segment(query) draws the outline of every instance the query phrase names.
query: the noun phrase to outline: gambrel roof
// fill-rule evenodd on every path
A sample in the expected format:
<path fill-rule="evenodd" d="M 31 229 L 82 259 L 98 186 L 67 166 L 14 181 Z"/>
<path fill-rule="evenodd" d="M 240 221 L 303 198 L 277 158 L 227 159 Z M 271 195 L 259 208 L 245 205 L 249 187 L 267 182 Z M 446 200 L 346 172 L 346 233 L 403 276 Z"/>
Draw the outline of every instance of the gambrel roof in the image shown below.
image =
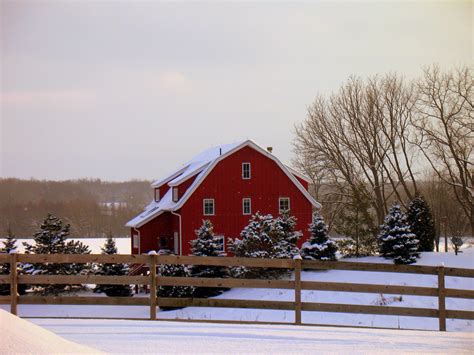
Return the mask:
<path fill-rule="evenodd" d="M 159 202 L 154 201 L 149 204 L 142 213 L 128 222 L 125 226 L 137 228 L 166 211 L 176 211 L 180 209 L 196 189 L 206 177 L 219 162 L 235 152 L 243 148 L 248 146 L 252 148 L 276 162 L 277 164 L 316 209 L 322 207 L 309 193 L 300 182 L 296 179 L 295 175 L 304 180 L 309 181 L 307 177 L 280 162 L 275 156 L 251 140 L 247 140 L 241 142 L 212 147 L 196 156 L 177 170 L 168 175 L 162 179 L 154 181 L 151 185 L 154 189 L 166 184 L 171 187 L 161 199 Z M 176 203 L 172 201 L 172 187 L 177 186 L 195 175 L 196 177 L 191 185 Z"/>

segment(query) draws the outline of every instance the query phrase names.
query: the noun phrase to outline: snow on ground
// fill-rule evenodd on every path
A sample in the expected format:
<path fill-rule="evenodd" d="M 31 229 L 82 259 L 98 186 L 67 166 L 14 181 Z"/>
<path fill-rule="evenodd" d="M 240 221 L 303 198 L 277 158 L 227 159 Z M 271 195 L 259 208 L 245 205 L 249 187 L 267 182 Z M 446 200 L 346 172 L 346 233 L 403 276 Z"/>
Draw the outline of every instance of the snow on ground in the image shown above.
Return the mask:
<path fill-rule="evenodd" d="M 438 330 L 438 319 L 415 317 L 315 312 L 302 312 L 302 322 L 324 325 L 339 325 Z M 149 308 L 145 306 L 93 306 L 71 305 L 19 305 L 19 314 L 24 317 L 33 316 L 80 317 L 137 318 L 149 318 Z M 393 307 L 406 307 L 437 308 L 438 302 L 437 297 L 430 297 L 399 295 L 387 295 L 324 291 L 302 291 L 302 301 L 315 302 L 372 305 L 386 304 Z M 188 307 L 183 309 L 158 312 L 158 317 L 168 319 L 240 320 L 249 321 L 294 322 L 294 311 L 289 311 L 200 307 Z M 302 280 L 400 285 L 437 287 L 437 277 L 429 275 L 399 274 L 395 273 L 332 270 L 328 271 L 303 271 Z M 229 299 L 271 300 L 294 301 L 294 291 L 281 289 L 253 289 L 235 288 L 217 297 Z M 444 262 L 445 266 L 474 268 L 474 248 L 469 248 L 456 257 L 453 253 L 423 253 L 417 265 L 439 265 Z M 474 290 L 474 279 L 458 277 L 446 277 L 446 287 Z M 447 298 L 447 309 L 474 311 L 474 300 L 454 298 Z M 447 319 L 447 331 L 474 331 L 474 322 L 470 320 L 461 320 Z M 350 261 L 373 262 L 391 262 L 379 257 L 367 257 L 346 260 Z M 0 307 L 9 311 L 9 305 L 1 305 Z"/>
<path fill-rule="evenodd" d="M 88 245 L 92 253 L 97 254 L 101 254 L 101 248 L 104 244 L 107 239 L 103 237 L 91 238 L 78 238 L 72 237 L 68 239 L 80 241 L 86 245 Z M 131 254 L 131 244 L 130 237 L 123 238 L 121 237 L 115 239 L 119 254 Z M 30 238 L 24 239 L 18 239 L 17 245 L 18 245 L 18 253 L 24 253 L 25 249 L 23 242 L 30 244 L 34 244 L 34 239 Z M 4 239 L 5 238 L 0 238 L 0 246 Z"/>
<path fill-rule="evenodd" d="M 1 336 L 0 347 L 0 354 L 62 354 L 66 353 L 99 354 L 101 352 L 89 347 L 77 344 L 72 341 L 67 340 L 43 328 L 4 311 L 0 309 L 0 332 Z"/>
<path fill-rule="evenodd" d="M 110 353 L 126 353 L 205 354 L 219 353 L 234 354 L 252 354 L 261 353 L 270 354 L 293 353 L 297 354 L 306 353 L 401 353 L 472 353 L 474 342 L 472 334 L 466 333 L 450 333 L 415 331 L 370 329 L 264 325 L 245 325 L 148 321 L 53 319 L 34 319 L 33 322 L 67 339 Z"/>
<path fill-rule="evenodd" d="M 353 314 L 318 312 L 302 312 L 302 322 L 307 323 L 333 325 L 341 325 L 402 328 L 407 329 L 423 329 L 438 330 L 438 318 L 432 318 Z M 376 272 L 336 270 L 327 271 L 302 271 L 302 280 L 317 281 L 380 284 L 437 287 L 437 275 L 422 275 Z M 366 305 L 380 305 L 384 303 L 395 307 L 438 308 L 438 299 L 434 297 L 429 297 L 402 295 L 388 295 L 326 291 L 302 291 L 302 302 L 336 303 Z M 284 322 L 294 322 L 294 311 L 224 309 L 200 307 L 189 307 L 180 310 L 160 312 L 159 317 L 171 319 L 175 318 L 186 319 L 250 320 Z M 237 299 L 294 301 L 294 291 L 281 289 L 251 289 L 235 288 L 217 298 Z M 474 268 L 474 248 L 469 248 L 457 256 L 452 253 L 423 253 L 417 265 L 442 265 L 454 267 Z M 446 277 L 446 288 L 474 289 L 474 278 Z M 454 298 L 447 298 L 446 303 L 447 309 L 464 310 L 474 311 L 474 300 Z M 447 328 L 451 331 L 474 331 L 474 322 L 470 320 L 461 320 L 447 319 Z M 392 261 L 377 257 L 367 257 L 347 260 L 374 263 L 389 263 Z"/>

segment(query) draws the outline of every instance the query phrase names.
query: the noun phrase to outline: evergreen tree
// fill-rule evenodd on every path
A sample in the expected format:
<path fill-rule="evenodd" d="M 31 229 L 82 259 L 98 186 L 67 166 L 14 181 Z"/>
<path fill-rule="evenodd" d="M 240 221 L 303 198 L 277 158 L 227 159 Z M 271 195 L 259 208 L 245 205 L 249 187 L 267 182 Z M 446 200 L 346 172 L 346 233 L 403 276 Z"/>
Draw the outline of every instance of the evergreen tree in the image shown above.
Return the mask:
<path fill-rule="evenodd" d="M 408 264 L 416 262 L 416 258 L 418 255 L 418 246 L 419 242 L 415 234 L 411 232 L 406 216 L 401 210 L 399 204 L 395 203 L 390 209 L 381 227 L 381 231 L 378 237 L 379 245 L 379 252 L 383 257 L 393 259 L 395 264 Z"/>
<path fill-rule="evenodd" d="M 0 250 L 0 254 L 2 253 L 9 254 L 17 252 L 17 247 L 16 245 L 17 241 L 10 227 L 7 230 L 7 236 L 3 242 L 3 246 Z M 10 263 L 0 264 L 0 275 L 10 275 Z M 5 296 L 10 295 L 10 284 L 0 284 L 0 295 Z M 26 293 L 26 284 L 18 284 L 18 292 L 21 296 Z M 20 265 L 18 272 L 21 273 L 22 269 Z"/>
<path fill-rule="evenodd" d="M 436 233 L 432 214 L 429 206 L 422 196 L 416 196 L 410 203 L 407 212 L 407 220 L 411 228 L 412 233 L 414 233 L 419 241 L 418 251 L 433 251 L 436 237 Z"/>
<path fill-rule="evenodd" d="M 288 258 L 293 259 L 294 256 L 299 254 L 299 250 L 296 244 L 298 240 L 302 235 L 302 233 L 298 231 L 295 231 L 295 228 L 297 219 L 293 216 L 291 216 L 289 211 L 284 211 L 278 218 L 274 219 L 272 226 L 272 231 L 273 237 L 276 241 L 276 253 L 275 258 Z"/>
<path fill-rule="evenodd" d="M 157 296 L 164 298 L 170 297 L 177 298 L 187 298 L 193 296 L 193 287 L 185 286 L 160 286 L 157 290 Z M 159 268 L 159 275 L 165 277 L 189 277 L 189 272 L 188 268 L 184 265 L 162 264 Z M 167 310 L 175 309 L 181 307 L 164 307 L 160 306 L 160 309 Z"/>
<path fill-rule="evenodd" d="M 302 245 L 301 256 L 306 260 L 336 260 L 336 256 L 337 248 L 336 243 L 329 239 L 328 232 L 328 228 L 324 221 L 323 217 L 315 213 L 313 216 L 313 221 L 309 226 L 310 236 L 309 240 Z"/>
<path fill-rule="evenodd" d="M 362 189 L 358 189 L 351 198 L 351 200 L 336 218 L 334 226 L 337 233 L 349 239 L 342 239 L 337 241 L 337 245 L 340 252 L 346 257 L 352 257 L 367 256 L 376 254 L 377 250 L 377 228 L 375 227 L 374 218 L 370 212 L 370 200 L 362 191 Z"/>
<path fill-rule="evenodd" d="M 276 253 L 275 240 L 272 233 L 273 217 L 270 215 L 262 215 L 257 212 L 249 221 L 249 223 L 243 230 L 240 235 L 240 239 L 229 239 L 228 243 L 230 251 L 237 257 L 264 258 L 276 258 Z M 241 266 L 232 269 L 232 273 L 237 277 L 262 278 L 267 276 L 271 276 L 266 269 L 260 268 L 249 268 Z"/>
<path fill-rule="evenodd" d="M 94 292 L 98 293 L 102 292 L 111 297 L 128 297 L 132 296 L 132 290 L 130 285 L 96 285 Z M 128 265 L 120 263 L 115 263 L 111 264 L 105 263 L 107 264 L 100 264 L 97 269 L 95 273 L 96 275 L 113 276 L 121 276 L 128 275 L 129 270 Z M 109 233 L 107 237 L 106 241 L 104 245 L 101 249 L 103 255 L 112 255 L 117 254 L 118 250 L 116 246 L 116 243 L 111 233 Z"/>
<path fill-rule="evenodd" d="M 235 240 L 229 239 L 228 243 L 230 251 L 237 257 L 268 258 L 268 259 L 281 258 L 291 258 L 298 254 L 297 241 L 301 235 L 301 232 L 294 231 L 296 224 L 296 217 L 290 216 L 289 212 L 285 212 L 275 220 L 271 215 L 262 215 L 257 213 L 251 217 L 248 224 L 241 233 L 240 238 Z M 236 277 L 254 277 L 258 278 L 271 277 L 276 277 L 287 271 L 284 269 L 235 267 L 231 270 Z"/>
<path fill-rule="evenodd" d="M 25 247 L 25 252 L 35 254 L 90 254 L 89 247 L 78 241 L 67 241 L 70 231 L 70 224 L 64 224 L 62 220 L 50 214 L 48 215 L 41 225 L 39 231 L 34 234 L 34 244 L 23 243 Z M 28 274 L 57 275 L 65 275 L 86 274 L 90 271 L 90 266 L 86 264 L 42 263 L 44 264 L 24 264 L 24 272 Z M 37 292 L 45 294 L 57 294 L 64 291 L 73 285 L 39 285 L 39 289 L 36 289 Z"/>
<path fill-rule="evenodd" d="M 216 257 L 225 255 L 222 250 L 221 244 L 214 238 L 213 227 L 212 223 L 208 220 L 204 220 L 202 226 L 196 231 L 197 239 L 190 242 L 191 246 L 191 254 L 194 256 L 207 256 Z M 223 278 L 228 277 L 228 268 L 220 266 L 192 265 L 190 269 L 190 277 L 215 278 Z M 212 297 L 221 294 L 226 288 L 195 287 L 193 293 L 193 297 Z"/>

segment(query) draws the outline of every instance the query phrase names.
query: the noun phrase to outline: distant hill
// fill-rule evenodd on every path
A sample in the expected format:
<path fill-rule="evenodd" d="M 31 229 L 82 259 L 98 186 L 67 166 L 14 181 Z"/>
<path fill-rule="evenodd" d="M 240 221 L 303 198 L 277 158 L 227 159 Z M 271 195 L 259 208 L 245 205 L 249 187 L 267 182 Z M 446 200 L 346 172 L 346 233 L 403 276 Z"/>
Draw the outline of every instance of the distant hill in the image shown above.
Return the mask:
<path fill-rule="evenodd" d="M 59 181 L 37 180 L 24 180 L 12 178 L 0 179 L 0 236 L 4 235 L 9 225 L 15 235 L 22 237 L 32 236 L 48 213 L 52 213 L 62 218 L 71 225 L 72 236 L 99 236 L 111 231 L 116 236 L 129 234 L 129 230 L 123 226 L 128 219 L 139 213 L 152 198 L 152 194 L 149 181 L 135 180 L 123 182 L 108 182 L 97 179 L 88 179 Z"/>

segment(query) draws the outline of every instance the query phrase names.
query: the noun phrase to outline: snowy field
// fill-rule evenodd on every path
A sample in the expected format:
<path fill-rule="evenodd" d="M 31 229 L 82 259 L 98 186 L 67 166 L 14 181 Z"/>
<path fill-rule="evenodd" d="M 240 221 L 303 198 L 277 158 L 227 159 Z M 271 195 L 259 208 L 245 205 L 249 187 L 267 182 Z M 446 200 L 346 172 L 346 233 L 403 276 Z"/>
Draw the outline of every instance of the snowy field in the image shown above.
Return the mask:
<path fill-rule="evenodd" d="M 80 241 L 86 245 L 88 245 L 92 253 L 97 254 L 101 253 L 101 248 L 104 244 L 107 238 L 69 238 Z M 130 238 L 115 238 L 115 239 L 119 254 L 131 254 L 131 243 Z M 34 244 L 34 241 L 31 237 L 26 239 L 18 239 L 17 244 L 19 253 L 23 253 L 25 249 L 22 242 L 26 242 L 29 244 Z M 0 238 L 0 245 L 4 246 L 3 245 L 4 238 Z"/>
<path fill-rule="evenodd" d="M 238 354 L 323 353 L 453 353 L 459 354 L 470 353 L 474 344 L 472 333 L 450 333 L 392 330 L 266 325 L 243 325 L 190 323 L 159 321 L 52 319 L 38 319 L 27 321 L 0 310 L 0 331 L 2 335 L 0 343 L 0 354 L 99 354 L 103 353 L 120 354 L 162 353 L 167 354 L 211 354 L 215 353 Z"/>
<path fill-rule="evenodd" d="M 89 354 L 101 353 L 93 348 L 87 347 L 68 340 L 32 323 L 0 310 L 0 354 L 51 354 L 60 353 Z"/>
<path fill-rule="evenodd" d="M 323 325 L 341 325 L 433 330 L 438 330 L 438 319 L 415 317 L 313 312 L 302 312 L 302 322 Z M 72 305 L 19 305 L 19 314 L 23 317 L 45 316 L 50 317 L 98 317 L 121 318 L 149 318 L 149 308 L 145 306 L 94 306 Z M 354 293 L 326 291 L 302 291 L 302 301 L 367 305 L 380 305 L 385 304 L 392 307 L 404 307 L 437 308 L 437 297 Z M 158 317 L 164 319 L 178 319 L 231 320 L 281 322 L 294 322 L 294 311 L 197 307 L 189 307 L 183 309 L 158 312 Z M 303 271 L 302 280 L 400 285 L 437 287 L 437 277 L 429 275 L 399 274 L 394 273 L 331 270 L 327 271 Z M 293 290 L 276 289 L 253 289 L 235 288 L 217 297 L 219 298 L 236 299 L 293 301 L 294 294 Z M 474 268 L 474 248 L 466 248 L 462 254 L 456 256 L 452 253 L 423 253 L 417 265 L 439 265 L 444 262 L 445 266 Z M 474 322 L 470 320 L 459 320 L 447 319 L 447 331 L 474 332 Z M 446 277 L 446 287 L 474 290 L 474 280 L 470 278 L 454 277 Z M 454 298 L 447 298 L 447 309 L 474 311 L 474 300 Z M 348 260 L 367 262 L 391 262 L 379 257 L 368 257 Z M 9 305 L 0 305 L 2 309 L 9 310 Z M 147 297 L 147 295 L 141 294 L 133 297 Z"/>
<path fill-rule="evenodd" d="M 296 354 L 333 353 L 355 354 L 360 353 L 442 353 L 471 354 L 474 343 L 473 334 L 391 330 L 343 328 L 264 325 L 243 325 L 140 321 L 102 320 L 70 320 L 37 319 L 31 321 L 70 341 L 109 353 L 119 353 L 138 354 L 143 353 L 186 354 L 209 354 L 216 353 L 237 354 L 271 354 L 292 353 Z"/>
<path fill-rule="evenodd" d="M 93 253 L 101 253 L 101 248 L 104 244 L 106 239 L 101 237 L 97 238 L 72 238 L 70 239 L 78 240 L 87 245 L 88 245 L 92 252 Z M 131 243 L 130 238 L 115 238 L 118 251 L 119 254 L 131 254 Z M 26 239 L 18 239 L 18 248 L 20 253 L 24 253 L 24 247 L 22 243 L 26 242 L 32 245 L 34 241 L 31 237 Z M 468 238 L 466 237 L 464 241 L 464 248 L 468 248 L 474 246 L 474 238 Z M 440 251 L 444 251 L 444 239 L 442 239 L 439 245 Z M 452 252 L 452 246 L 450 242 L 448 244 L 448 250 Z M 6 239 L 0 237 L 0 245 L 4 245 L 1 242 Z"/>

